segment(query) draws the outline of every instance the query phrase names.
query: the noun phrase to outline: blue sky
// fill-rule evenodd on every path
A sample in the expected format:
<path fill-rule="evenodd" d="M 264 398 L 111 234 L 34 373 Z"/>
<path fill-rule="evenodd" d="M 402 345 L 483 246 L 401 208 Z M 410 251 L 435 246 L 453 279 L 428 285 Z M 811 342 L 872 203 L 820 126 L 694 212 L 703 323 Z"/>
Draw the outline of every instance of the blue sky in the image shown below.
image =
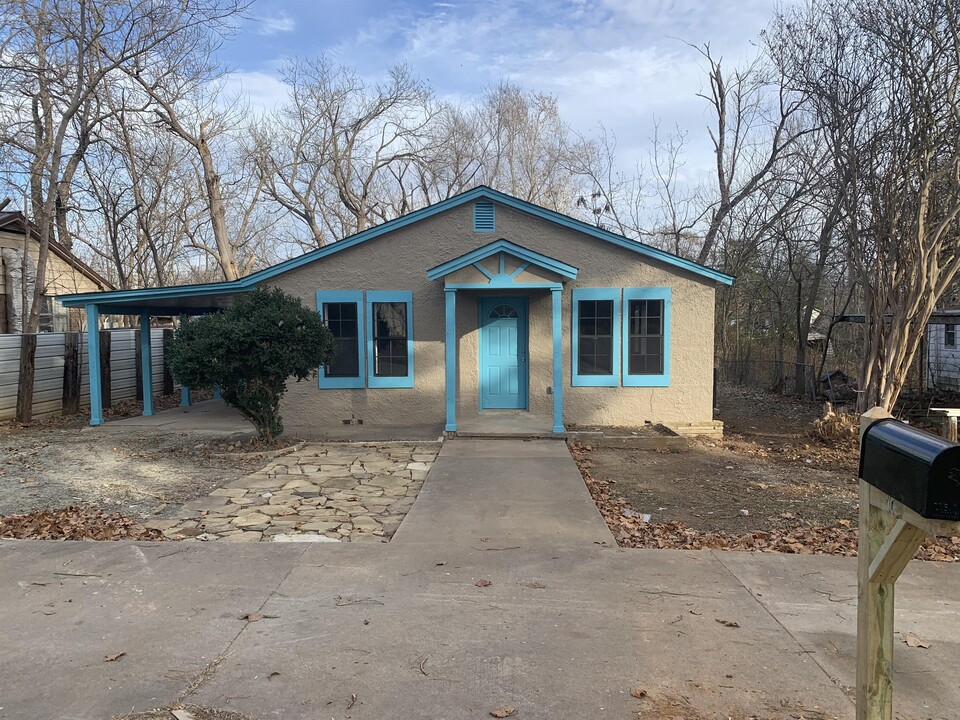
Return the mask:
<path fill-rule="evenodd" d="M 656 117 L 665 131 L 677 124 L 691 132 L 690 170 L 708 165 L 705 105 L 696 95 L 703 86 L 703 71 L 696 52 L 683 43 L 707 43 L 730 64 L 753 58 L 756 38 L 774 10 L 775 0 L 537 0 L 440 1 L 382 0 L 256 0 L 238 37 L 222 48 L 221 56 L 234 70 L 230 85 L 249 95 L 254 106 L 272 106 L 284 93 L 275 71 L 285 56 L 326 54 L 374 79 L 391 65 L 404 60 L 444 98 L 461 100 L 480 93 L 503 78 L 558 96 L 564 118 L 577 130 L 587 134 L 601 122 L 617 135 L 619 166 L 629 168 L 645 154 Z"/>

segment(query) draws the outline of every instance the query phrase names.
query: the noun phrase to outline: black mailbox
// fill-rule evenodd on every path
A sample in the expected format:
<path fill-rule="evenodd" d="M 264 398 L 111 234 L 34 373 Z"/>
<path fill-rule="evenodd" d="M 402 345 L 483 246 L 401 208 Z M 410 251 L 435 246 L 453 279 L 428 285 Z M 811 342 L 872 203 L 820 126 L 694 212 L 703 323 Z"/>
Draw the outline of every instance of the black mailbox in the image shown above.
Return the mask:
<path fill-rule="evenodd" d="M 859 477 L 925 517 L 931 519 L 960 520 L 960 446 L 937 436 L 892 419 L 882 419 L 871 424 L 864 433 L 861 443 Z"/>

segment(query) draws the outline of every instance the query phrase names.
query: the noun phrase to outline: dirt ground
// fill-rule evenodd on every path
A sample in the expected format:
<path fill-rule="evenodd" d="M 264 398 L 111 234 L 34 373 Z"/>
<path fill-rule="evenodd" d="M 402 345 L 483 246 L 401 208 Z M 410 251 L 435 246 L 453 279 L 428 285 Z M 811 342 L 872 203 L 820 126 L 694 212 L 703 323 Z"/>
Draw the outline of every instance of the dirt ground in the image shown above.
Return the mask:
<path fill-rule="evenodd" d="M 737 534 L 788 527 L 800 522 L 831 526 L 842 520 L 856 523 L 857 507 L 856 449 L 827 447 L 807 435 L 808 428 L 822 413 L 822 405 L 770 395 L 742 387 L 721 385 L 718 392 L 719 418 L 725 422 L 725 436 L 722 441 L 694 440 L 686 451 L 665 453 L 617 449 L 596 449 L 589 453 L 593 476 L 614 484 L 611 491 L 623 496 L 638 513 L 650 514 L 652 523 L 679 522 L 702 532 L 724 531 Z"/>
<path fill-rule="evenodd" d="M 108 512 L 121 512 L 132 518 L 167 517 L 183 503 L 205 495 L 215 488 L 256 470 L 266 462 L 261 458 L 216 457 L 238 448 L 182 434 L 151 435 L 147 433 L 132 433 L 119 436 L 86 431 L 84 420 L 55 418 L 23 427 L 10 424 L 0 425 L 0 516 L 79 504 L 92 504 Z"/>

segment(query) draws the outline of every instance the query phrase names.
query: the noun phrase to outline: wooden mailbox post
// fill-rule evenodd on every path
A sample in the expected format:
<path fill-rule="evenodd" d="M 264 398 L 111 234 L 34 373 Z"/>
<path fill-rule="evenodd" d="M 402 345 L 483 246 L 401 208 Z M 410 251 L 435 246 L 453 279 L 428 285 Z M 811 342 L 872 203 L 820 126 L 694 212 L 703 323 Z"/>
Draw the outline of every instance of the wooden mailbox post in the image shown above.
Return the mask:
<path fill-rule="evenodd" d="M 858 595 L 857 630 L 857 720 L 893 720 L 892 689 L 892 663 L 893 655 L 895 582 L 927 535 L 955 535 L 960 533 L 960 522 L 927 518 L 860 478 L 859 485 Z M 860 427 L 861 441 L 867 428 L 875 421 L 892 417 L 885 409 L 876 407 L 863 414 Z"/>

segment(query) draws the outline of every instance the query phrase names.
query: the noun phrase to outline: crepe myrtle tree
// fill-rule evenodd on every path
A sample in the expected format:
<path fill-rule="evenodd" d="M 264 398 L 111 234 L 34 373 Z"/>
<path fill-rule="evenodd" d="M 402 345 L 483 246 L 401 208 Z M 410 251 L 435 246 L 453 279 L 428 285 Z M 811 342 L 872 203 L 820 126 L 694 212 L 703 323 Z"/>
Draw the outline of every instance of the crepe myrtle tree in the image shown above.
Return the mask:
<path fill-rule="evenodd" d="M 317 374 L 319 367 L 330 360 L 334 352 L 334 339 L 319 314 L 303 306 L 300 300 L 277 289 L 259 289 L 242 297 L 226 310 L 181 323 L 170 344 L 170 365 L 174 378 L 184 385 L 196 387 L 220 386 L 225 401 L 239 410 L 256 428 L 262 441 L 269 442 L 284 430 L 279 409 L 290 376 L 299 381 Z"/>

